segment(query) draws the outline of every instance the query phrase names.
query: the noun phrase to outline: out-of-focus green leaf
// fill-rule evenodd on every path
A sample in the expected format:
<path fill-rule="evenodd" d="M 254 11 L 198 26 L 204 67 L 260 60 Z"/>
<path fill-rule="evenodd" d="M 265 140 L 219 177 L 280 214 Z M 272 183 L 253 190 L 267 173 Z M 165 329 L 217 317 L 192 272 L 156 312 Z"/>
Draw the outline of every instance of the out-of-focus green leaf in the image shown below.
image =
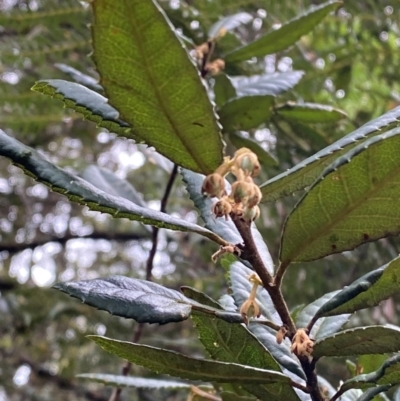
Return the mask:
<path fill-rule="evenodd" d="M 124 136 L 129 137 L 130 128 L 129 124 L 119 119 L 119 115 L 118 111 L 108 104 L 108 100 L 103 96 L 96 92 L 80 84 L 57 79 L 45 80 L 37 82 L 32 88 L 32 90 L 53 97 L 62 101 L 66 107 L 70 108 L 77 112 L 81 113 L 85 118 L 96 123 L 98 126 L 106 128 L 111 132 Z"/>
<path fill-rule="evenodd" d="M 368 273 L 340 291 L 320 308 L 314 317 L 318 318 L 324 316 L 332 316 L 344 313 L 351 313 L 361 309 L 376 306 L 382 301 L 390 297 L 396 293 L 400 292 L 400 286 L 398 279 L 400 272 L 400 258 L 398 257 L 386 265 L 380 268 Z"/>
<path fill-rule="evenodd" d="M 231 363 L 227 363 L 208 360 L 191 358 L 175 352 L 143 345 L 115 340 L 100 336 L 94 336 L 92 335 L 88 337 L 102 347 L 104 350 L 152 371 L 191 380 L 209 381 L 222 383 L 261 384 L 268 385 L 278 383 L 290 385 L 291 379 L 279 372 L 256 368 L 250 366 Z"/>
<path fill-rule="evenodd" d="M 351 133 L 306 159 L 287 171 L 276 176 L 261 185 L 263 197 L 262 202 L 273 201 L 309 186 L 317 179 L 324 169 L 328 166 L 336 159 L 347 152 L 358 144 L 373 136 L 384 133 L 400 125 L 400 106 L 369 122 Z"/>
<path fill-rule="evenodd" d="M 261 57 L 284 50 L 298 41 L 301 37 L 309 32 L 330 12 L 336 9 L 341 2 L 337 1 L 329 1 L 318 6 L 314 6 L 310 8 L 304 13 L 284 24 L 278 29 L 272 30 L 249 44 L 241 47 L 229 53 L 224 57 L 225 61 L 229 63 L 247 60 L 253 57 Z"/>
<path fill-rule="evenodd" d="M 341 110 L 328 105 L 308 103 L 296 103 L 290 101 L 283 105 L 274 109 L 280 115 L 288 119 L 290 119 L 304 123 L 333 123 L 347 117 L 346 113 Z"/>
<path fill-rule="evenodd" d="M 249 96 L 260 96 L 267 95 L 276 96 L 291 89 L 300 81 L 304 74 L 304 71 L 288 71 L 286 72 L 278 72 L 260 75 L 242 76 L 238 76 L 230 77 L 230 80 L 236 91 L 238 97 Z"/>
<path fill-rule="evenodd" d="M 147 206 L 142 197 L 129 182 L 116 176 L 113 172 L 95 165 L 90 165 L 81 173 L 81 177 L 90 183 L 108 194 L 119 197 L 122 197 L 142 207 L 147 207 Z"/>
<path fill-rule="evenodd" d="M 343 315 L 327 318 L 321 318 L 314 324 L 310 334 L 310 337 L 316 340 L 318 340 L 331 335 L 335 333 L 340 330 L 343 325 L 348 321 L 350 314 L 341 314 Z M 320 307 L 335 296 L 339 291 L 337 291 L 326 294 L 320 298 L 310 304 L 306 306 L 298 313 L 296 321 L 296 326 L 299 328 L 306 328 Z"/>
<path fill-rule="evenodd" d="M 155 1 L 132 0 L 128 2 L 115 2 L 111 0 L 96 0 L 92 5 L 94 17 L 92 31 L 94 58 L 100 77 L 100 81 L 111 104 L 120 112 L 121 118 L 131 125 L 132 129 L 130 137 L 148 144 L 177 164 L 189 169 L 207 174 L 213 172 L 221 163 L 223 146 L 216 117 L 204 86 L 201 82 L 197 69 L 185 50 L 164 13 Z"/>
<path fill-rule="evenodd" d="M 252 397 L 240 396 L 235 393 L 229 392 L 222 392 L 219 394 L 222 400 L 223 401 L 256 401 L 256 398 Z"/>
<path fill-rule="evenodd" d="M 214 233 L 219 235 L 231 244 L 237 244 L 242 243 L 242 239 L 234 224 L 231 219 L 227 220 L 220 218 L 216 219 L 212 212 L 212 205 L 217 200 L 204 197 L 201 193 L 201 188 L 205 177 L 201 175 L 188 170 L 182 169 L 181 173 L 190 197 L 199 212 L 202 219 L 205 223 L 205 227 L 212 231 Z M 268 248 L 261 235 L 254 224 L 251 225 L 251 231 L 259 253 L 270 274 L 273 274 L 274 268 L 274 264 Z M 230 185 L 226 180 L 226 189 L 230 191 Z"/>
<path fill-rule="evenodd" d="M 208 32 L 208 37 L 211 38 L 216 37 L 220 33 L 222 29 L 226 31 L 231 31 L 243 24 L 247 24 L 253 19 L 252 15 L 246 12 L 240 12 L 235 14 L 222 18 L 214 24 L 211 27 Z"/>
<path fill-rule="evenodd" d="M 221 106 L 229 100 L 237 97 L 235 88 L 233 86 L 230 79 L 224 74 L 220 74 L 214 77 L 215 82 L 214 86 L 215 102 L 217 106 Z"/>
<path fill-rule="evenodd" d="M 89 373 L 76 375 L 78 378 L 85 379 L 92 381 L 101 383 L 117 387 L 132 387 L 136 388 L 157 389 L 165 388 L 172 389 L 186 389 L 190 388 L 190 384 L 186 383 L 169 380 L 154 379 L 139 377 L 107 374 Z"/>
<path fill-rule="evenodd" d="M 384 326 L 374 326 L 362 327 L 346 330 L 320 340 L 315 343 L 313 352 L 313 356 L 317 358 L 324 356 L 346 356 L 368 354 L 381 354 L 400 351 L 400 329 L 392 325 L 386 325 Z"/>
<path fill-rule="evenodd" d="M 222 245 L 227 245 L 228 243 L 216 234 L 198 225 L 189 223 L 181 219 L 147 208 L 141 207 L 123 198 L 109 195 L 95 187 L 79 177 L 72 174 L 62 169 L 47 161 L 43 156 L 33 149 L 24 145 L 15 139 L 7 135 L 0 129 L 0 156 L 4 156 L 10 159 L 14 164 L 23 169 L 26 174 L 50 187 L 54 191 L 62 194 L 68 197 L 71 201 L 88 206 L 92 210 L 111 214 L 114 218 L 127 218 L 131 220 L 135 220 L 162 228 L 166 228 L 183 231 L 192 231 L 211 239 Z"/>
<path fill-rule="evenodd" d="M 256 128 L 263 123 L 269 120 L 272 113 L 272 107 L 274 100 L 273 96 L 265 95 L 267 96 L 246 96 L 232 99 L 220 107 L 219 113 L 221 123 L 225 132 L 239 130 L 248 130 L 254 128 Z"/>
<path fill-rule="evenodd" d="M 233 145 L 238 149 L 245 147 L 253 151 L 257 156 L 261 164 L 264 168 L 272 166 L 278 166 L 278 161 L 269 152 L 264 149 L 255 141 L 248 138 L 245 138 L 239 134 L 233 132 L 229 134 L 229 138 Z"/>
<path fill-rule="evenodd" d="M 99 84 L 97 80 L 91 76 L 87 75 L 76 69 L 66 64 L 61 63 L 57 63 L 53 65 L 61 71 L 69 75 L 75 82 L 87 87 L 94 89 L 94 90 L 102 92 L 103 90 L 102 86 L 100 85 Z"/>
<path fill-rule="evenodd" d="M 359 145 L 337 160 L 323 172 L 321 176 L 296 206 L 286 221 L 282 237 L 280 256 L 282 263 L 287 264 L 291 262 L 310 261 L 332 254 L 352 249 L 366 242 L 373 241 L 386 236 L 398 234 L 400 230 L 400 184 L 399 180 L 400 172 L 400 128 L 396 128 L 386 133 L 374 137 Z"/>

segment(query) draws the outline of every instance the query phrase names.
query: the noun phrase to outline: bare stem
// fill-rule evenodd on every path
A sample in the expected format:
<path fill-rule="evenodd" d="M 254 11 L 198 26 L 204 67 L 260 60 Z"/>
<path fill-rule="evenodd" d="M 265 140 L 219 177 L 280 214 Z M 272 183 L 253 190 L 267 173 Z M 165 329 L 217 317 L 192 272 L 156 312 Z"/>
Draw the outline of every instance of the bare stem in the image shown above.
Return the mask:
<path fill-rule="evenodd" d="M 277 269 L 276 273 L 274 277 L 274 285 L 280 288 L 281 286 L 282 280 L 286 271 L 286 270 L 289 265 L 288 263 L 280 263 Z"/>

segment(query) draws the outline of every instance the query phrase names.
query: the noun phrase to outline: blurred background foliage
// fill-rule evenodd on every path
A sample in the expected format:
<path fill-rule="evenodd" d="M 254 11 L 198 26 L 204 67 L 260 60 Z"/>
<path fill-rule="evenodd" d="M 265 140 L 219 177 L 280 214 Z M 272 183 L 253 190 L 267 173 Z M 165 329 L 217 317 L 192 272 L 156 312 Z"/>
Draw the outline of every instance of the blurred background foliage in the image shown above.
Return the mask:
<path fill-rule="evenodd" d="M 152 245 L 151 231 L 135 222 L 116 220 L 73 204 L 27 177 L 5 159 L 0 159 L 0 401 L 39 400 L 107 400 L 112 389 L 74 378 L 76 374 L 88 372 L 120 373 L 122 362 L 100 350 L 84 336 L 95 333 L 123 340 L 132 340 L 135 323 L 96 311 L 49 288 L 55 281 L 93 278 L 115 274 L 145 278 L 147 258 Z M 68 170 L 80 173 L 91 164 L 106 168 L 132 184 L 149 206 L 158 209 L 173 165 L 154 151 L 99 129 L 76 114 L 62 108 L 60 102 L 30 91 L 36 80 L 51 78 L 71 79 L 54 64 L 63 63 L 97 79 L 90 55 L 90 10 L 87 3 L 71 0 L 2 0 L 0 6 L 0 127 L 28 145 L 36 147 L 52 161 Z M 227 64 L 226 74 L 245 75 L 303 70 L 305 75 L 292 90 L 279 97 L 279 102 L 300 101 L 328 104 L 346 111 L 347 117 L 332 123 L 302 123 L 274 116 L 257 129 L 246 133 L 280 162 L 263 170 L 259 183 L 283 171 L 363 124 L 400 104 L 400 3 L 388 0 L 361 0 L 346 3 L 287 51 L 233 65 Z M 217 0 L 159 0 L 176 29 L 197 45 L 203 43 L 211 26 L 221 18 L 240 12 L 249 12 L 253 19 L 224 36 L 216 45 L 215 56 L 221 56 L 241 44 L 250 42 L 264 33 L 279 26 L 319 1 Z M 339 255 L 334 255 L 313 263 L 291 266 L 284 282 L 284 293 L 291 308 L 310 302 L 326 292 L 338 289 L 369 271 L 386 263 L 400 253 L 399 238 L 388 238 Z M 222 267 L 211 264 L 210 257 L 216 247 L 198 236 L 161 230 L 153 271 L 154 280 L 173 289 L 188 284 L 217 298 L 229 291 Z M 202 351 L 191 324 L 189 320 L 181 324 L 145 327 L 141 342 L 165 347 L 192 355 L 201 355 Z M 257 223 L 276 261 L 279 249 L 280 232 L 284 221 L 300 194 L 272 204 L 262 204 L 262 217 Z M 167 206 L 167 212 L 195 222 L 197 215 L 180 179 L 175 184 Z M 355 314 L 358 322 L 398 323 L 399 300 L 390 299 L 374 310 Z M 184 399 L 184 391 L 157 392 L 124 390 L 125 399 Z M 350 375 L 343 360 L 337 359 L 321 366 L 322 376 L 328 370 L 334 386 Z M 144 370 L 134 366 L 133 374 L 148 375 Z M 228 154 L 235 149 L 226 136 Z M 216 78 L 208 78 L 211 88 Z"/>

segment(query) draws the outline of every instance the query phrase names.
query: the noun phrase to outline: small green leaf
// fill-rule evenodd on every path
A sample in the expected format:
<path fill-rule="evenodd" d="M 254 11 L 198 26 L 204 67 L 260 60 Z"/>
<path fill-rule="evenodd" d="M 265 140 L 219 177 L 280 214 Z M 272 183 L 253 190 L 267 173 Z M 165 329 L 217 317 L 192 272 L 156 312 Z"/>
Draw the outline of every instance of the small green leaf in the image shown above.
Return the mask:
<path fill-rule="evenodd" d="M 261 185 L 263 197 L 262 202 L 273 201 L 285 196 L 289 195 L 310 185 L 318 178 L 322 171 L 336 159 L 347 152 L 352 148 L 371 137 L 384 133 L 400 125 L 400 107 L 398 107 L 371 121 L 344 137 L 301 162 L 287 171 L 276 176 Z"/>
<path fill-rule="evenodd" d="M 235 98 L 230 100 L 222 106 L 218 112 L 224 131 L 247 130 L 255 128 L 269 120 L 272 113 L 272 107 L 274 100 L 274 96 L 244 96 L 246 97 Z"/>
<path fill-rule="evenodd" d="M 100 336 L 87 336 L 92 340 L 102 347 L 106 351 L 118 356 L 140 366 L 144 367 L 154 372 L 165 374 L 190 380 L 210 381 L 221 383 L 262 384 L 273 384 L 277 383 L 286 384 L 291 384 L 290 378 L 279 372 L 255 368 L 248 366 L 238 364 L 219 362 L 201 359 L 191 358 L 175 352 L 143 345 L 115 340 Z"/>
<path fill-rule="evenodd" d="M 328 105 L 317 104 L 309 103 L 303 103 L 287 102 L 286 104 L 274 109 L 280 115 L 288 119 L 290 119 L 304 123 L 333 123 L 347 117 L 346 113 L 341 110 Z"/>
<path fill-rule="evenodd" d="M 47 161 L 43 156 L 33 149 L 24 145 L 15 139 L 10 137 L 0 130 L 0 156 L 4 156 L 10 159 L 14 164 L 23 169 L 26 174 L 51 188 L 53 191 L 58 192 L 66 196 L 72 201 L 87 206 L 92 210 L 111 214 L 114 218 L 126 218 L 162 228 L 166 228 L 183 231 L 195 232 L 208 238 L 222 245 L 227 245 L 228 243 L 216 234 L 198 225 L 189 223 L 181 219 L 147 208 L 140 207 L 129 201 L 123 198 L 109 195 L 95 187 L 79 177 L 72 174 L 62 169 Z"/>
<path fill-rule="evenodd" d="M 386 325 L 384 326 L 370 326 L 346 330 L 318 341 L 314 344 L 313 356 L 317 358 L 324 356 L 347 356 L 369 354 L 380 354 L 400 351 L 400 328 L 392 325 Z"/>
<path fill-rule="evenodd" d="M 230 77 L 230 81 L 235 89 L 238 97 L 249 96 L 262 96 L 267 95 L 276 96 L 293 88 L 300 81 L 304 74 L 304 71 L 288 71 L 286 72 L 278 72 L 260 75 L 242 76 L 238 76 Z"/>
<path fill-rule="evenodd" d="M 106 128 L 111 132 L 118 134 L 122 136 L 128 137 L 131 129 L 129 125 L 120 119 L 118 111 L 108 104 L 108 100 L 103 96 L 96 92 L 80 84 L 57 79 L 51 80 L 44 80 L 36 82 L 32 90 L 55 98 L 61 100 L 66 106 L 83 115 L 87 119 L 96 123 L 98 126 Z"/>
<path fill-rule="evenodd" d="M 345 313 L 351 313 L 361 309 L 376 306 L 382 301 L 399 292 L 400 292 L 400 285 L 398 278 L 400 275 L 400 258 L 398 257 L 386 265 L 380 268 L 368 273 L 340 291 L 331 299 L 320 308 L 316 314 L 316 317 L 329 316 Z"/>
<path fill-rule="evenodd" d="M 201 304 L 217 309 L 222 309 L 221 305 L 206 294 L 202 292 L 197 290 L 197 289 L 186 286 L 181 286 L 181 290 L 186 297 L 191 299 Z"/>
<path fill-rule="evenodd" d="M 75 82 L 82 85 L 93 89 L 100 92 L 103 92 L 103 89 L 96 79 L 68 65 L 60 63 L 53 64 L 56 68 L 70 76 Z"/>
<path fill-rule="evenodd" d="M 226 31 L 231 31 L 243 24 L 247 24 L 253 20 L 253 16 L 246 12 L 241 12 L 222 18 L 214 24 L 213 24 L 209 30 L 208 35 L 209 38 L 213 38 L 219 35 L 221 30 L 222 29 Z"/>
<path fill-rule="evenodd" d="M 278 161 L 267 151 L 260 146 L 257 142 L 253 140 L 248 138 L 244 138 L 244 137 L 234 132 L 229 134 L 229 138 L 233 145 L 238 149 L 245 147 L 249 149 L 254 152 L 257 156 L 260 163 L 265 168 L 278 165 Z"/>
<path fill-rule="evenodd" d="M 331 254 L 353 249 L 361 244 L 391 235 L 400 233 L 400 188 L 398 178 L 400 174 L 400 128 L 396 128 L 386 133 L 374 137 L 359 145 L 337 160 L 323 172 L 321 176 L 299 202 L 286 221 L 282 237 L 280 256 L 282 263 L 311 261 Z"/>
<path fill-rule="evenodd" d="M 162 10 L 155 1 L 132 0 L 128 2 L 116 2 L 112 0 L 97 0 L 91 3 L 94 16 L 92 31 L 94 58 L 100 77 L 100 81 L 110 102 L 121 114 L 121 118 L 132 126 L 131 137 L 136 140 L 143 141 L 180 166 L 206 174 L 211 173 L 221 164 L 223 157 L 223 146 L 216 117 L 204 86 L 200 80 L 198 70 L 175 33 L 173 27 Z"/>
<path fill-rule="evenodd" d="M 329 1 L 318 6 L 314 6 L 310 8 L 304 13 L 284 24 L 278 29 L 269 31 L 268 33 L 255 40 L 249 44 L 241 47 L 229 53 L 224 57 L 225 61 L 229 63 L 247 60 L 253 57 L 261 57 L 284 50 L 298 41 L 301 37 L 309 32 L 330 12 L 336 9 L 342 3 L 338 1 Z"/>
<path fill-rule="evenodd" d="M 186 383 L 168 380 L 146 378 L 140 377 L 105 374 L 87 373 L 77 375 L 76 377 L 87 380 L 101 383 L 117 387 L 132 387 L 136 388 L 157 389 L 167 388 L 170 389 L 190 389 L 190 384 Z"/>
<path fill-rule="evenodd" d="M 235 89 L 232 84 L 230 79 L 224 74 L 220 74 L 214 77 L 215 82 L 214 86 L 215 102 L 217 106 L 221 106 L 231 99 L 235 98 L 237 97 Z"/>

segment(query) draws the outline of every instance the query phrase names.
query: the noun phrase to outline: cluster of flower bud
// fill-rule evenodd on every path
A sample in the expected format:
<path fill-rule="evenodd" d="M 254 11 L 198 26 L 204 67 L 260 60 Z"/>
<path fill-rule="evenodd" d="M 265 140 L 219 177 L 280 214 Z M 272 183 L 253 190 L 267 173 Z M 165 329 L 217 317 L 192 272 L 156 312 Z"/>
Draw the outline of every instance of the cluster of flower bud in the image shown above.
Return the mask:
<path fill-rule="evenodd" d="M 210 197 L 216 197 L 219 199 L 214 205 L 212 210 L 216 217 L 223 217 L 227 220 L 229 216 L 234 216 L 242 219 L 247 222 L 251 222 L 258 218 L 260 214 L 259 204 L 262 197 L 259 187 L 254 183 L 253 178 L 259 174 L 260 170 L 260 165 L 257 156 L 250 150 L 246 148 L 241 148 L 235 153 L 234 158 L 226 157 L 223 163 L 216 171 L 205 178 L 202 188 L 202 195 Z M 227 193 L 225 182 L 225 176 L 230 173 L 236 177 L 236 181 L 232 185 L 230 193 Z"/>

